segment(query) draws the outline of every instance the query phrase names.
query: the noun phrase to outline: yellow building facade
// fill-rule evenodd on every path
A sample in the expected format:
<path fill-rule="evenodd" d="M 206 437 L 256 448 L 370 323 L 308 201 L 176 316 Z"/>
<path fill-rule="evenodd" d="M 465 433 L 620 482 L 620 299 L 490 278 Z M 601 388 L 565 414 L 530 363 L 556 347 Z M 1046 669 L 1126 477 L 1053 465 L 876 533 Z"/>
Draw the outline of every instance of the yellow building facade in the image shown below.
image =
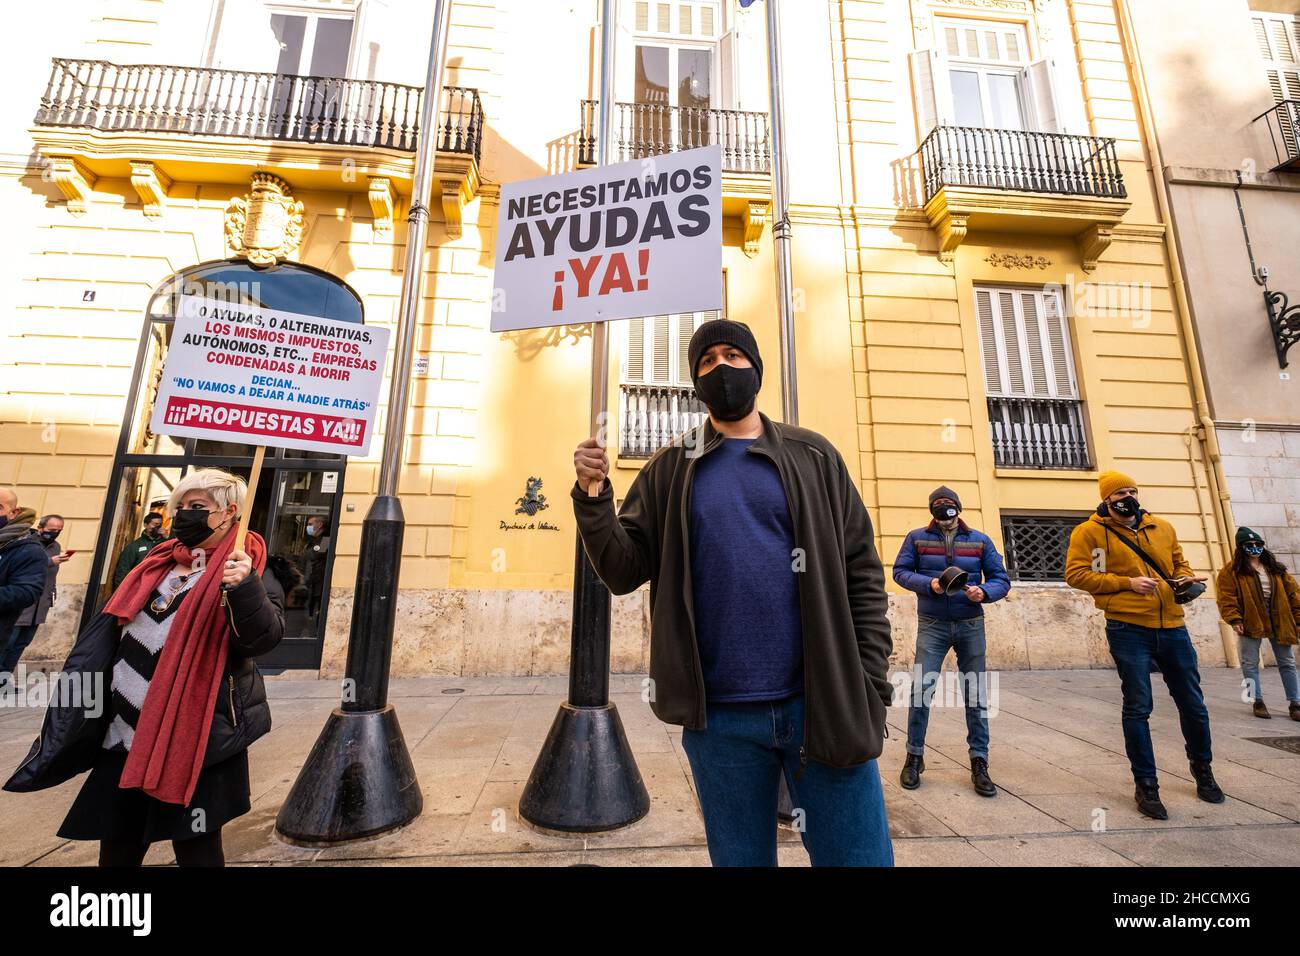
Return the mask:
<path fill-rule="evenodd" d="M 960 492 L 967 521 L 993 535 L 1017 579 L 1009 599 L 989 609 L 989 658 L 994 667 L 1107 666 L 1100 615 L 1060 581 L 1068 530 L 1096 506 L 1098 472 L 1119 467 L 1139 480 L 1144 506 L 1174 523 L 1192 565 L 1205 574 L 1226 560 L 1226 499 L 1204 441 L 1194 337 L 1170 281 L 1175 242 L 1167 232 L 1133 71 L 1127 10 L 1121 0 L 812 0 L 782 5 L 800 423 L 830 437 L 859 481 L 887 568 L 907 531 L 928 521 L 926 494 L 941 482 Z M 60 571 L 60 601 L 24 660 L 60 661 L 86 608 L 108 587 L 117 553 L 184 468 L 207 463 L 245 469 L 251 449 L 152 437 L 143 426 L 168 331 L 154 294 L 195 265 L 246 256 L 274 240 L 282 259 L 333 274 L 359 293 L 368 323 L 394 323 L 431 13 L 419 0 L 222 1 L 81 0 L 8 63 L 0 195 L 9 250 L 0 272 L 6 330 L 0 357 L 0 482 L 17 486 L 21 504 L 66 517 L 65 545 L 81 552 Z M 573 327 L 490 334 L 499 184 L 571 170 L 593 160 L 599 2 L 454 1 L 434 198 L 400 494 L 406 516 L 394 674 L 548 674 L 567 670 L 574 546 L 572 450 L 588 433 L 590 329 Z M 763 9 L 725 0 L 620 0 L 616 58 L 616 154 L 625 159 L 718 141 L 723 148 L 725 314 L 754 328 L 768 369 L 758 407 L 781 418 Z M 377 487 L 377 448 L 369 460 L 274 456 L 251 522 L 304 577 L 292 600 L 297 639 L 278 665 L 333 676 L 343 672 L 362 518 Z M 654 447 L 700 417 L 680 355 L 701 314 L 622 321 L 611 326 L 609 446 L 615 495 L 623 494 Z M 615 600 L 613 669 L 632 672 L 648 666 L 648 598 L 644 591 Z M 1211 601 L 1191 606 L 1188 621 L 1204 661 L 1225 662 L 1225 645 Z M 911 662 L 915 600 L 901 591 L 891 598 L 897 662 Z M 325 549 L 303 533 L 313 515 L 327 527 Z"/>

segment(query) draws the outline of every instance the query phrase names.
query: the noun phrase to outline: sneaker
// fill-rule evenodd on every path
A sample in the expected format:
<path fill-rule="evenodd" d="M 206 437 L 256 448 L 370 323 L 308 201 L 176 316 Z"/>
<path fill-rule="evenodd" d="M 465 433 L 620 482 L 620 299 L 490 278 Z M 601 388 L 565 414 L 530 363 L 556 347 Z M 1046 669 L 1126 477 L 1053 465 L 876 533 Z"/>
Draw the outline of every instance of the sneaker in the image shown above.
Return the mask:
<path fill-rule="evenodd" d="M 1225 796 L 1215 780 L 1209 762 L 1191 761 L 1189 766 L 1196 782 L 1198 797 L 1204 801 L 1217 804 L 1225 802 Z"/>
<path fill-rule="evenodd" d="M 1135 799 L 1140 813 L 1150 818 L 1158 820 L 1168 820 L 1168 815 L 1167 811 L 1160 799 L 1158 783 L 1154 777 L 1145 779 L 1136 779 Z"/>
<path fill-rule="evenodd" d="M 1258 718 L 1271 719 L 1271 715 L 1262 699 L 1257 698 L 1253 701 L 1252 708 L 1253 715 Z"/>
<path fill-rule="evenodd" d="M 923 756 L 909 753 L 900 774 L 900 783 L 906 789 L 913 790 L 920 786 L 920 776 L 924 771 L 924 761 Z"/>
<path fill-rule="evenodd" d="M 978 794 L 985 797 L 995 797 L 998 792 L 997 788 L 990 778 L 988 772 L 988 762 L 986 758 L 974 757 L 971 761 L 971 778 L 975 789 Z"/>
<path fill-rule="evenodd" d="M 1291 702 L 1289 705 L 1289 714 L 1291 720 L 1300 721 L 1300 702 Z"/>

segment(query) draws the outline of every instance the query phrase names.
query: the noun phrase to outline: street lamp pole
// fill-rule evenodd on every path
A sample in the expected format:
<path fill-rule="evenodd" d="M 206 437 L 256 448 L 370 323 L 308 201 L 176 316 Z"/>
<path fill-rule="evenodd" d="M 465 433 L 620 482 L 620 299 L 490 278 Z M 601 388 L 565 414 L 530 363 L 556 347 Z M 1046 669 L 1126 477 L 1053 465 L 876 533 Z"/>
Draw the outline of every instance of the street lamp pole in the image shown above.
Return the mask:
<path fill-rule="evenodd" d="M 395 710 L 387 699 L 405 518 L 396 492 L 401 468 L 412 373 L 411 365 L 420 305 L 433 176 L 436 159 L 443 72 L 451 0 L 434 0 L 434 15 L 411 202 L 378 493 L 363 523 L 346 668 L 345 692 L 340 706 L 332 711 L 277 818 L 276 831 L 289 842 L 326 846 L 369 837 L 407 824 L 422 811 L 422 795 Z"/>

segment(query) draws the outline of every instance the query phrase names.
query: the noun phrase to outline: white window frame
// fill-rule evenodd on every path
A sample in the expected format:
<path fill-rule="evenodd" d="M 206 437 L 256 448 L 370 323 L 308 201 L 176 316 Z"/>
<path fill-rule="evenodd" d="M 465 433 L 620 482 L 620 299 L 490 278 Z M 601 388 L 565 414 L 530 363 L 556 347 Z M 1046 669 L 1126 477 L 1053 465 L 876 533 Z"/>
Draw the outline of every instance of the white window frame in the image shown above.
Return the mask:
<path fill-rule="evenodd" d="M 298 16 L 306 18 L 306 26 L 297 68 L 290 72 L 302 76 L 311 76 L 310 65 L 314 53 L 317 28 L 321 19 L 345 20 L 351 23 L 348 57 L 342 76 L 346 78 L 353 78 L 357 59 L 358 34 L 361 23 L 357 4 L 346 7 L 329 4 L 309 3 L 279 3 L 267 2 L 263 4 L 268 18 L 273 15 Z"/>
<path fill-rule="evenodd" d="M 1078 373 L 1069 319 L 1058 290 L 1047 287 L 1024 287 L 989 285 L 976 285 L 974 289 L 977 327 L 979 333 L 981 357 L 987 396 L 997 398 L 1039 398 L 1080 400 Z M 1035 303 L 1040 358 L 1044 372 L 1044 387 L 1040 389 L 1034 382 L 1031 343 L 1023 297 L 1031 297 Z M 985 356 L 987 337 L 980 309 L 980 297 L 984 293 L 990 297 L 990 318 L 997 359 L 999 388 L 990 388 L 990 374 Z M 1054 309 L 1060 330 L 1064 369 L 1060 370 L 1053 354 L 1049 314 Z M 1004 307 L 1007 294 L 1010 298 L 1017 342 L 1014 348 L 1008 343 Z M 1012 356 L 1020 372 L 1022 391 L 1016 391 L 1012 383 Z"/>
<path fill-rule="evenodd" d="M 1027 81 L 1028 59 L 1028 32 L 1021 23 L 1010 24 L 998 21 L 977 21 L 944 16 L 935 18 L 936 35 L 941 34 L 942 49 L 947 60 L 947 73 L 945 78 L 955 105 L 955 91 L 951 85 L 953 72 L 973 72 L 978 78 L 981 111 L 985 118 L 985 129 L 992 112 L 992 98 L 989 82 L 990 76 L 1010 76 L 1015 84 L 1021 129 L 1030 129 L 1033 124 L 1032 92 Z M 994 34 L 999 53 L 1005 46 L 1005 38 L 1008 34 L 1017 36 L 1018 58 L 1012 59 L 988 55 L 988 37 Z M 947 47 L 948 30 L 956 30 L 959 44 L 966 49 L 955 57 Z M 968 40 L 967 32 L 975 32 L 977 49 L 973 54 L 966 45 Z"/>
<path fill-rule="evenodd" d="M 979 76 L 981 106 L 987 124 L 990 111 L 989 74 L 1010 75 L 1015 77 L 1023 130 L 1027 132 L 1063 132 L 1055 88 L 1054 65 L 1050 59 L 1037 57 L 1026 21 L 984 20 L 935 15 L 931 24 L 932 48 L 916 50 L 909 55 L 914 85 L 914 98 L 921 140 L 937 125 L 955 125 L 951 70 L 964 70 L 975 73 Z M 1013 33 L 1017 36 L 1017 59 L 989 57 L 987 39 L 988 33 L 998 33 L 998 54 L 1005 47 L 1005 35 Z M 962 56 L 949 56 L 947 33 L 949 29 L 957 29 Z M 975 55 L 971 55 L 963 33 L 972 29 L 977 35 Z"/>

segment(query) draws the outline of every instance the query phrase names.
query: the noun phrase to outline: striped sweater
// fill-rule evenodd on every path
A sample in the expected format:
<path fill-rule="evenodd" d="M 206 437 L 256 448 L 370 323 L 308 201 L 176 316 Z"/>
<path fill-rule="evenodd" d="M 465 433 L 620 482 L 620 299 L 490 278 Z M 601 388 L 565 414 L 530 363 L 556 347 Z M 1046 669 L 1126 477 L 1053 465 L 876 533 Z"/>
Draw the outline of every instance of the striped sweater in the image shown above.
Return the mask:
<path fill-rule="evenodd" d="M 201 569 L 183 577 L 173 568 L 134 618 L 124 626 L 111 672 L 110 721 L 102 746 L 108 750 L 129 751 L 149 687 L 175 615 L 185 597 L 201 575 Z M 176 596 L 164 610 L 155 610 L 153 604 L 163 596 L 172 594 Z"/>

